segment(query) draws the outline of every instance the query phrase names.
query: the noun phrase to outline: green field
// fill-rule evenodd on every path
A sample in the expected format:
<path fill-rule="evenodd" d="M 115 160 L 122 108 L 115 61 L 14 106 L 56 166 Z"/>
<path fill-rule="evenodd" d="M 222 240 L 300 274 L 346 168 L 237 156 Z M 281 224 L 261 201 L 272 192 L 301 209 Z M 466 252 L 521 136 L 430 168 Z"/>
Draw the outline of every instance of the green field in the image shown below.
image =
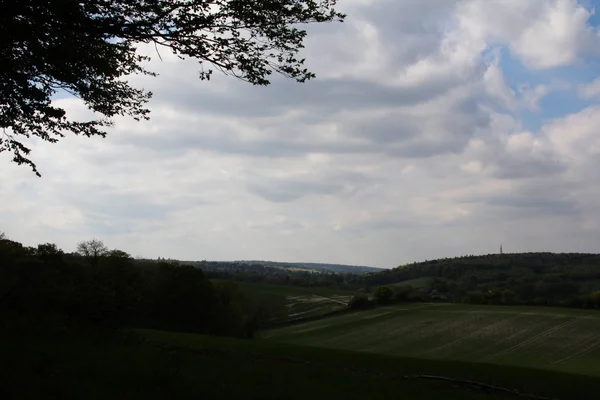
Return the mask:
<path fill-rule="evenodd" d="M 398 356 L 479 362 L 549 369 L 600 376 L 600 312 L 557 308 L 482 306 L 472 306 L 448 304 L 407 304 L 380 308 L 295 325 L 264 332 L 263 337 L 280 342 L 367 352 Z"/>
<path fill-rule="evenodd" d="M 589 376 L 539 369 L 423 358 L 409 358 L 309 346 L 302 346 L 261 339 L 245 340 L 152 330 L 134 330 L 130 339 L 88 336 L 53 338 L 0 338 L 0 349 L 3 359 L 0 381 L 0 398 L 37 399 L 41 398 L 132 399 L 198 398 L 209 399 L 233 398 L 306 400 L 311 399 L 355 399 L 474 400 L 479 399 L 502 400 L 517 399 L 522 397 L 464 382 L 453 382 L 423 379 L 423 375 L 435 375 L 454 379 L 480 382 L 520 393 L 555 399 L 593 399 L 600 385 L 600 377 Z"/>
<path fill-rule="evenodd" d="M 325 288 L 326 287 L 309 287 L 274 285 L 257 283 L 235 282 L 244 295 L 270 309 L 273 323 L 281 323 L 315 317 L 329 313 L 333 311 L 344 309 L 352 296 L 353 292 L 345 290 Z M 219 282 L 217 279 L 212 281 Z"/>
<path fill-rule="evenodd" d="M 515 397 L 499 394 L 486 394 L 468 385 L 460 386 L 445 382 L 429 381 L 403 377 L 402 373 L 430 370 L 426 365 L 415 366 L 411 363 L 371 356 L 367 357 L 348 353 L 265 343 L 257 340 L 238 340 L 197 335 L 145 330 L 138 333 L 148 341 L 96 340 L 90 337 L 17 341 L 4 338 L 0 343 L 0 351 L 3 359 L 0 377 L 0 399 L 141 399 L 284 399 L 295 400 L 318 399 L 393 399 L 404 398 L 420 400 L 449 399 L 459 400 L 492 399 L 510 399 Z M 586 394 L 594 382 L 579 379 L 578 390 Z"/>

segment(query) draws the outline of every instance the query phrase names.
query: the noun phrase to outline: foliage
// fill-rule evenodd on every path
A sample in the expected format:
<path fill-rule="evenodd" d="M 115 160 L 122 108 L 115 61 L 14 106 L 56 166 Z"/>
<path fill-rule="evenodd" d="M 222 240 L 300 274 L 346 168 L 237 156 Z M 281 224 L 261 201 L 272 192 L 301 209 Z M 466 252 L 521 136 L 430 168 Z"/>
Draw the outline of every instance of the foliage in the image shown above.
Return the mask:
<path fill-rule="evenodd" d="M 78 246 L 79 253 L 66 254 L 55 245 L 48 242 L 31 249 L 11 240 L 0 240 L 0 329 L 12 332 L 46 332 L 50 334 L 83 329 L 112 329 L 128 326 L 136 326 L 244 337 L 250 336 L 263 326 L 263 315 L 257 304 L 247 303 L 235 287 L 213 286 L 200 269 L 173 263 L 139 263 L 122 250 L 110 250 L 99 240 L 81 242 Z"/>
<path fill-rule="evenodd" d="M 93 240 L 84 241 L 77 244 L 77 251 L 80 255 L 84 257 L 93 265 L 97 265 L 101 257 L 107 255 L 109 251 L 102 241 L 95 239 L 91 239 Z"/>
<path fill-rule="evenodd" d="M 378 304 L 389 304 L 392 300 L 394 294 L 391 288 L 387 286 L 380 286 L 375 289 L 375 290 L 373 294 L 374 301 Z"/>
<path fill-rule="evenodd" d="M 258 261 L 254 263 L 246 262 L 217 262 L 203 261 L 201 262 L 186 262 L 187 265 L 193 265 L 203 270 L 208 277 L 212 279 L 226 279 L 240 282 L 259 283 L 264 283 L 274 285 L 278 285 L 308 287 L 320 287 L 344 289 L 354 289 L 357 288 L 350 283 L 356 278 L 357 274 L 345 273 L 337 273 L 324 270 L 313 270 L 311 271 L 277 267 L 270 263 L 263 263 Z"/>
<path fill-rule="evenodd" d="M 353 296 L 348 304 L 348 308 L 356 310 L 361 309 L 366 309 L 371 308 L 375 305 L 371 302 L 367 296 L 363 294 L 358 294 L 354 296 Z"/>
<path fill-rule="evenodd" d="M 379 272 L 385 269 L 373 267 L 338 264 L 317 263 L 303 262 L 285 262 L 263 261 L 241 261 L 238 263 L 249 265 L 260 265 L 268 267 L 274 267 L 292 270 L 302 270 L 312 272 L 325 272 L 357 274 L 371 272 Z"/>
<path fill-rule="evenodd" d="M 132 1 L 128 0 L 52 1 L 22 0 L 16 3 L 5 1 L 0 4 L 0 128 L 0 151 L 11 151 L 15 163 L 29 165 L 39 177 L 39 172 L 29 156 L 30 150 L 21 137 L 34 137 L 54 143 L 67 132 L 88 136 L 100 135 L 104 137 L 113 117 L 125 114 L 139 120 L 148 118 L 149 111 L 145 106 L 152 93 L 131 87 L 125 78 L 133 74 L 155 75 L 142 66 L 149 58 L 138 53 L 139 44 L 154 44 L 160 58 L 159 46 L 183 58 L 190 58 L 256 85 L 270 85 L 269 77 L 274 71 L 302 83 L 315 76 L 303 66 L 304 60 L 297 56 L 307 32 L 300 27 L 304 24 L 342 21 L 345 16 L 335 11 L 336 0 L 176 0 Z M 64 109 L 51 103 L 52 97 L 58 91 L 67 92 L 81 99 L 87 107 L 102 117 L 94 120 L 78 121 L 68 119 Z M 200 79 L 210 79 L 213 70 L 201 68 Z"/>
<path fill-rule="evenodd" d="M 585 290 L 588 282 L 600 279 L 600 255 L 594 254 L 565 253 L 561 254 L 547 253 L 522 253 L 520 254 L 501 254 L 481 256 L 468 256 L 414 263 L 378 273 L 364 274 L 355 278 L 351 284 L 370 288 L 382 285 L 392 285 L 396 288 L 406 281 L 411 282 L 429 278 L 428 287 L 413 289 L 407 297 L 429 301 L 433 300 L 477 304 L 504 304 L 508 305 L 529 304 L 594 308 L 596 303 L 589 299 L 590 293 Z"/>

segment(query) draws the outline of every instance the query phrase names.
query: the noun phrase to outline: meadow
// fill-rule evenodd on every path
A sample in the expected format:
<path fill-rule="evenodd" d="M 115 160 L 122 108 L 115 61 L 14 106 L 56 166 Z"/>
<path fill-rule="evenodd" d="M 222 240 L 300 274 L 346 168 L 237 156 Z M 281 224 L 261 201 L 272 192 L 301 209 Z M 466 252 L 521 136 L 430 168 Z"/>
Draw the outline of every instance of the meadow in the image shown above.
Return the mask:
<path fill-rule="evenodd" d="M 459 305 L 446 303 L 428 304 L 413 303 L 378 308 L 280 328 L 262 333 L 265 339 L 281 342 L 399 356 L 404 356 L 430 359 L 478 362 L 547 369 L 591 375 L 600 376 L 600 312 L 561 308 Z"/>
<path fill-rule="evenodd" d="M 584 399 L 592 398 L 600 384 L 600 378 L 543 370 L 456 361 L 417 359 L 294 345 L 259 339 L 247 340 L 143 329 L 130 331 L 127 337 L 63 337 L 52 339 L 0 340 L 0 352 L 3 356 L 3 370 L 0 376 L 0 397 L 28 399 L 47 398 L 129 399 L 206 398 L 285 399 L 295 400 L 344 398 L 355 399 L 473 400 L 478 399 L 504 400 L 521 398 Z M 513 394 L 466 382 L 462 383 L 422 379 L 423 373 L 485 383 L 511 390 Z"/>
<path fill-rule="evenodd" d="M 345 309 L 353 294 L 352 291 L 322 287 L 307 287 L 288 285 L 276 285 L 259 283 L 235 282 L 246 298 L 258 303 L 269 309 L 272 324 L 282 324 L 322 316 L 332 312 Z M 214 278 L 213 282 L 220 282 Z"/>

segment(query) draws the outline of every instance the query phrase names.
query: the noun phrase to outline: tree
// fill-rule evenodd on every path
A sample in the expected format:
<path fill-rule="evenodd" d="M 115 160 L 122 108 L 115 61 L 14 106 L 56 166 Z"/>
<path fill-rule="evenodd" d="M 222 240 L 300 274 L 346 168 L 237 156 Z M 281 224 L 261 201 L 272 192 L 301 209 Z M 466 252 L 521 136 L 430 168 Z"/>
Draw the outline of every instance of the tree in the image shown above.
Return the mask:
<path fill-rule="evenodd" d="M 391 288 L 387 286 L 380 286 L 375 289 L 375 290 L 373 294 L 374 300 L 379 304 L 386 304 L 391 302 L 394 293 L 393 292 Z"/>
<path fill-rule="evenodd" d="M 110 258 L 116 260 L 131 260 L 133 259 L 130 254 L 124 251 L 116 249 L 108 251 L 107 250 L 106 255 Z"/>
<path fill-rule="evenodd" d="M 77 247 L 77 251 L 80 255 L 84 257 L 93 265 L 97 265 L 100 258 L 108 254 L 108 249 L 101 240 L 93 239 L 91 240 L 85 241 L 78 243 Z"/>
<path fill-rule="evenodd" d="M 357 294 L 353 296 L 348 304 L 348 308 L 351 309 L 365 309 L 373 307 L 373 304 L 366 295 L 362 294 Z"/>
<path fill-rule="evenodd" d="M 36 174 L 41 176 L 29 156 L 30 151 L 21 138 L 33 136 L 53 144 L 67 132 L 90 137 L 96 135 L 104 137 L 113 116 L 128 115 L 137 120 L 148 118 L 149 110 L 144 106 L 151 96 L 150 92 L 134 88 L 123 78 L 132 74 L 156 75 L 142 66 L 149 58 L 138 53 L 137 44 L 153 44 L 160 58 L 159 48 L 164 48 L 181 58 L 192 58 L 200 63 L 200 79 L 209 80 L 213 71 L 209 68 L 204 69 L 205 64 L 255 85 L 268 85 L 273 71 L 303 83 L 316 76 L 303 66 L 304 60 L 297 56 L 307 32 L 299 27 L 303 24 L 342 21 L 346 16 L 334 10 L 337 0 L 98 0 L 21 0 L 17 2 L 0 2 L 0 148 L 0 152 L 10 151 L 16 164 L 29 165 Z M 58 91 L 67 92 L 81 99 L 89 109 L 102 116 L 98 120 L 76 121 L 67 118 L 65 110 L 52 104 L 51 98 Z"/>

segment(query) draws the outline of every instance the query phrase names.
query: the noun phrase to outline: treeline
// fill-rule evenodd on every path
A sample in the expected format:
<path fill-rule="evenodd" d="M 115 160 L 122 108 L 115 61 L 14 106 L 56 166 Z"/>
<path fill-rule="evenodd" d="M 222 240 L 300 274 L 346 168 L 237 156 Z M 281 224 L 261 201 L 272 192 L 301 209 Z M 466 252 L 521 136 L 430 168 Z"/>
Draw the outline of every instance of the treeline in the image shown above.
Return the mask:
<path fill-rule="evenodd" d="M 529 301 L 523 299 L 514 291 L 510 289 L 502 289 L 497 287 L 487 290 L 462 291 L 456 284 L 450 284 L 435 277 L 427 287 L 414 288 L 410 285 L 402 286 L 378 286 L 370 297 L 365 294 L 358 294 L 353 297 L 347 306 L 351 309 L 365 309 L 380 305 L 408 302 L 451 302 L 467 304 L 490 305 L 535 305 L 571 307 L 589 309 L 600 309 L 600 289 L 587 293 L 582 293 L 565 296 L 546 297 L 542 296 L 543 293 Z"/>
<path fill-rule="evenodd" d="M 600 299 L 600 256 L 595 254 L 566 253 L 562 254 L 546 253 L 525 253 L 521 254 L 502 254 L 482 256 L 468 256 L 449 259 L 442 259 L 410 264 L 376 274 L 366 274 L 359 277 L 367 289 L 373 289 L 379 286 L 387 286 L 421 278 L 431 278 L 427 287 L 411 289 L 415 298 L 422 297 L 431 300 L 442 300 L 475 304 L 520 304 L 561 306 L 587 308 L 598 308 Z"/>
<path fill-rule="evenodd" d="M 23 333 L 28 332 L 37 334 L 90 329 L 113 329 L 121 327 L 141 327 L 240 337 L 250 337 L 267 322 L 268 316 L 262 307 L 248 299 L 231 283 L 212 284 L 201 269 L 172 262 L 146 262 L 135 260 L 124 251 L 107 249 L 102 242 L 95 240 L 79 243 L 77 253 L 67 254 L 51 243 L 28 247 L 4 237 L 0 239 L 0 327 L 4 332 Z"/>
<path fill-rule="evenodd" d="M 365 266 L 359 266 L 339 264 L 316 263 L 306 262 L 287 262 L 265 261 L 240 261 L 240 263 L 247 264 L 257 264 L 267 266 L 289 269 L 302 269 L 312 271 L 340 273 L 358 274 L 372 272 L 379 272 L 385 269 Z"/>
<path fill-rule="evenodd" d="M 466 276 L 475 275 L 479 282 L 497 282 L 524 275 L 548 275 L 560 280 L 580 281 L 595 280 L 600 280 L 600 254 L 568 253 L 516 253 L 514 254 L 493 254 L 481 256 L 466 256 L 433 260 L 405 265 L 378 273 L 362 275 L 362 280 L 369 285 L 385 285 L 425 277 L 434 277 L 458 280 Z"/>
<path fill-rule="evenodd" d="M 319 271 L 314 271 L 296 270 L 265 265 L 256 263 L 234 262 L 217 262 L 204 261 L 192 264 L 203 270 L 206 275 L 211 279 L 224 279 L 254 283 L 262 283 L 280 285 L 287 285 L 309 287 L 313 286 L 335 288 L 348 288 L 355 279 L 356 275 L 352 274 L 338 273 Z"/>

